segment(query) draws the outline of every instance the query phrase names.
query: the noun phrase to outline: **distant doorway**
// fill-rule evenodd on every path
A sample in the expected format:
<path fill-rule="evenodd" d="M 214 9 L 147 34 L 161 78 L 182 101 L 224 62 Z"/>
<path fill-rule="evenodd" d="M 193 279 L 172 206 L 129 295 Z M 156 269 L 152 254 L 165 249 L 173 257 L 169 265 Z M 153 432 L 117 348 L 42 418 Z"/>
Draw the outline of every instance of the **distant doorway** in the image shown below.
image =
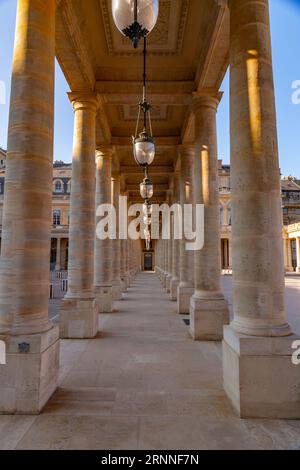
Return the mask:
<path fill-rule="evenodd" d="M 151 252 L 144 252 L 144 271 L 153 271 L 153 253 Z"/>

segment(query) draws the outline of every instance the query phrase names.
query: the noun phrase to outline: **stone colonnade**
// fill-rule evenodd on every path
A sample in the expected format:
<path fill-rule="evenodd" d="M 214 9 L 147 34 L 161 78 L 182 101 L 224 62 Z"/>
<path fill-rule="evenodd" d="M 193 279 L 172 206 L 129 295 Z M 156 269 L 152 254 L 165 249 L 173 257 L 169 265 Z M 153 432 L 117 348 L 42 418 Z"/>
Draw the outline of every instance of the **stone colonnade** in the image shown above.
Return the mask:
<path fill-rule="evenodd" d="M 285 316 L 281 200 L 275 112 L 268 0 L 229 0 L 230 20 L 230 57 L 232 210 L 233 320 L 229 326 L 228 308 L 220 289 L 220 231 L 217 174 L 216 114 L 219 99 L 218 90 L 194 94 L 192 110 L 195 120 L 195 144 L 179 148 L 180 175 L 167 196 L 169 204 L 180 200 L 181 205 L 193 203 L 203 204 L 205 216 L 203 249 L 195 252 L 186 249 L 187 235 L 181 240 L 160 240 L 157 245 L 157 271 L 172 300 L 177 300 L 178 314 L 190 314 L 190 333 L 195 340 L 214 340 L 223 338 L 223 370 L 225 391 L 241 417 L 300 418 L 300 372 L 292 361 L 294 339 Z M 51 232 L 52 170 L 53 148 L 55 36 L 55 0 L 19 0 L 16 29 L 3 218 L 2 253 L 0 268 L 0 338 L 7 346 L 7 366 L 0 368 L 0 412 L 31 414 L 39 412 L 57 387 L 59 362 L 59 333 L 48 319 L 49 251 Z M 60 335 L 64 338 L 94 338 L 98 331 L 98 313 L 113 310 L 112 301 L 121 299 L 128 282 L 141 267 L 141 241 L 95 240 L 95 230 L 99 215 L 95 215 L 96 204 L 113 202 L 118 210 L 121 191 L 120 176 L 111 169 L 111 149 L 106 147 L 96 149 L 96 120 L 99 103 L 97 93 L 73 91 L 69 96 L 74 109 L 74 137 L 70 226 L 68 291 L 61 308 Z M 297 241 L 299 257 L 300 267 L 300 241 Z"/>
<path fill-rule="evenodd" d="M 280 179 L 275 110 L 268 0 L 229 0 L 231 30 L 230 45 L 231 146 L 232 210 L 233 320 L 229 325 L 229 311 L 220 287 L 220 230 L 217 171 L 216 113 L 220 95 L 213 93 L 198 93 L 194 95 L 192 110 L 195 118 L 195 143 L 193 147 L 182 147 L 180 154 L 180 200 L 182 205 L 188 203 L 187 188 L 191 192 L 193 202 L 204 205 L 205 216 L 203 249 L 191 254 L 184 249 L 185 242 L 181 241 L 180 262 L 180 281 L 177 293 L 178 313 L 190 313 L 190 334 L 196 340 L 223 340 L 223 364 L 224 388 L 235 409 L 241 417 L 300 418 L 300 402 L 299 398 L 300 380 L 299 372 L 292 361 L 293 343 L 297 338 L 292 334 L 286 318 L 284 300 L 284 268 Z M 172 263 L 169 258 L 168 242 L 161 241 L 159 245 L 157 272 L 167 290 L 166 273 Z M 285 267 L 290 268 L 292 264 L 290 240 L 284 240 Z M 297 269 L 300 273 L 300 238 L 296 237 Z M 283 373 L 285 379 L 278 381 L 278 375 Z"/>

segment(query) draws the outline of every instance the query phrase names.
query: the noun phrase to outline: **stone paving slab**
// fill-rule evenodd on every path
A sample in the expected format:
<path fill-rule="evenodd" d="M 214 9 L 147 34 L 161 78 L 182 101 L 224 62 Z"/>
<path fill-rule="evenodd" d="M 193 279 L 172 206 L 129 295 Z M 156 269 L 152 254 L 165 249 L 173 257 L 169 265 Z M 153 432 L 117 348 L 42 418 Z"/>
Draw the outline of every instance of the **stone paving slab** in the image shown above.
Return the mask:
<path fill-rule="evenodd" d="M 177 449 L 300 449 L 300 421 L 256 420 L 241 420 L 235 414 L 223 390 L 222 383 L 221 344 L 211 342 L 192 342 L 182 317 L 176 313 L 176 305 L 162 289 L 155 274 L 142 273 L 136 279 L 122 301 L 116 303 L 116 313 L 99 316 L 99 334 L 95 340 L 62 340 L 61 348 L 60 386 L 40 416 L 36 417 L 18 416 L 0 416 L 0 449 Z M 287 281 L 287 303 L 290 322 L 298 329 L 299 324 L 300 278 L 289 277 Z M 231 276 L 226 276 L 223 280 L 225 294 L 231 303 Z"/>

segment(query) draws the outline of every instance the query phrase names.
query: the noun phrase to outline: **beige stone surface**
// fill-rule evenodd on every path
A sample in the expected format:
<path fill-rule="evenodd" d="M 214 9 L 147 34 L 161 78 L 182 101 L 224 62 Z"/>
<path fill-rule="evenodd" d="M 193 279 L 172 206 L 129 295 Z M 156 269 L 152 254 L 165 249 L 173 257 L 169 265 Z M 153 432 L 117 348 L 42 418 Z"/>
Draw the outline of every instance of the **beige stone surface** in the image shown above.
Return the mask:
<path fill-rule="evenodd" d="M 194 93 L 193 98 L 193 110 L 195 117 L 195 148 L 194 171 L 194 203 L 204 205 L 204 247 L 194 253 L 195 290 L 190 305 L 190 313 L 191 321 L 190 330 L 194 340 L 221 340 L 223 335 L 222 325 L 229 324 L 229 312 L 228 307 L 220 288 L 221 266 L 220 210 L 219 203 L 218 159 L 217 142 L 216 114 L 221 94 L 214 95 L 200 94 Z"/>
<path fill-rule="evenodd" d="M 98 332 L 95 326 L 97 321 L 95 305 L 94 282 L 94 255 L 95 233 L 95 196 L 96 180 L 95 176 L 96 120 L 96 114 L 98 106 L 98 96 L 94 93 L 71 93 L 69 97 L 74 109 L 74 132 L 72 178 L 71 202 L 70 211 L 70 230 L 68 274 L 68 291 L 62 304 L 61 313 L 61 337 L 84 338 L 84 334 L 90 337 Z"/>
<path fill-rule="evenodd" d="M 96 231 L 95 243 L 94 262 L 94 282 L 96 303 L 97 303 L 99 313 L 111 313 L 113 308 L 112 301 L 112 242 L 109 238 L 105 240 L 98 239 Z M 96 211 L 101 204 L 111 204 L 111 170 L 112 150 L 111 146 L 103 146 L 97 149 L 96 154 L 96 198 L 95 196 Z M 96 227 L 101 218 L 96 215 Z"/>
<path fill-rule="evenodd" d="M 0 416 L 0 447 L 24 449 L 186 449 L 300 449 L 300 421 L 265 420 L 239 419 L 222 389 L 221 344 L 212 342 L 192 342 L 182 317 L 176 315 L 176 306 L 163 291 L 155 274 L 140 273 L 134 280 L 123 301 L 117 303 L 118 313 L 98 317 L 103 327 L 101 334 L 92 340 L 61 340 L 61 372 L 59 389 L 38 418 Z M 300 298 L 300 276 L 295 287 L 287 287 L 288 299 L 292 297 L 292 303 Z M 231 276 L 223 279 L 224 292 L 231 305 Z M 290 322 L 299 315 L 287 301 Z"/>
<path fill-rule="evenodd" d="M 282 233 L 282 207 L 276 121 L 269 10 L 269 0 L 230 0 L 231 41 L 230 46 L 231 80 L 231 167 L 232 189 L 232 239 L 234 290 L 234 317 L 233 326 L 238 333 L 261 336 L 283 336 L 291 332 L 285 316 L 284 291 L 284 267 Z"/>

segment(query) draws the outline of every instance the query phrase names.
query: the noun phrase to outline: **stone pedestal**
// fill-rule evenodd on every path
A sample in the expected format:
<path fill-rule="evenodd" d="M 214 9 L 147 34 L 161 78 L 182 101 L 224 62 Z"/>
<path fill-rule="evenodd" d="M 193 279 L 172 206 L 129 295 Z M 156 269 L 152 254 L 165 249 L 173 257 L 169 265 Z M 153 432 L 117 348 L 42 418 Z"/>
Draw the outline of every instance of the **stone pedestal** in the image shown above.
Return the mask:
<path fill-rule="evenodd" d="M 20 336 L 9 336 L 1 335 L 0 340 L 5 342 L 6 346 L 6 365 L 0 366 L 0 413 L 5 414 L 24 414 L 28 415 L 40 413 L 47 402 L 55 391 L 58 385 L 59 355 L 59 336 L 58 327 L 56 326 L 44 333 Z"/>
<path fill-rule="evenodd" d="M 66 298 L 62 300 L 60 320 L 60 334 L 61 338 L 77 339 L 92 338 L 96 336 L 98 331 L 98 307 L 94 298 L 90 299 L 72 299 Z"/>
<path fill-rule="evenodd" d="M 121 280 L 120 281 L 116 280 L 113 280 L 112 283 L 112 295 L 113 301 L 117 301 L 122 300 L 122 296 L 123 288 Z"/>
<path fill-rule="evenodd" d="M 168 273 L 166 275 L 165 284 L 165 288 L 168 293 L 170 292 L 171 288 L 172 274 Z"/>
<path fill-rule="evenodd" d="M 295 340 L 300 339 L 293 335 L 282 337 L 263 337 L 247 336 L 237 333 L 230 327 L 224 327 L 223 362 L 224 386 L 225 390 L 239 416 L 245 418 L 300 419 L 300 366 L 293 365 L 292 358 L 293 351 L 292 345 Z"/>
<path fill-rule="evenodd" d="M 109 286 L 105 286 L 95 287 L 95 298 L 98 310 L 98 313 L 111 313 L 113 310 L 113 308 L 112 285 L 107 285 Z"/>
<path fill-rule="evenodd" d="M 177 300 L 177 295 L 179 283 L 179 279 L 177 278 L 173 278 L 171 279 L 170 290 L 170 300 L 175 301 Z"/>
<path fill-rule="evenodd" d="M 194 287 L 192 286 L 188 286 L 181 283 L 180 283 L 177 290 L 177 310 L 179 314 L 189 314 L 190 308 L 190 300 L 194 292 Z"/>
<path fill-rule="evenodd" d="M 190 331 L 191 335 L 194 340 L 213 341 L 221 341 L 223 337 L 223 326 L 229 324 L 229 316 L 228 305 L 222 294 L 218 295 L 216 294 L 211 296 L 205 295 L 207 297 L 199 298 L 194 295 L 191 299 L 190 304 Z"/>

